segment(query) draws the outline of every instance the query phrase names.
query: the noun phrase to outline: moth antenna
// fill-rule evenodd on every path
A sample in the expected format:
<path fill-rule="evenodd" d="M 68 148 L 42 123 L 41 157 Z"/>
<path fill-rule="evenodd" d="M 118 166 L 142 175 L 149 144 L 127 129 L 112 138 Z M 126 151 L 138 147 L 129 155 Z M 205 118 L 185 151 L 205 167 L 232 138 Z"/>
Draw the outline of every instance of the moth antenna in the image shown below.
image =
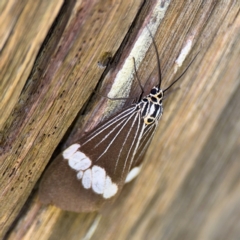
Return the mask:
<path fill-rule="evenodd" d="M 166 88 L 163 90 L 163 94 L 164 93 L 168 90 L 177 82 L 181 79 L 181 78 L 187 71 L 196 58 L 199 53 L 199 51 L 191 61 L 189 64 L 179 77 L 174 81 Z"/>
<path fill-rule="evenodd" d="M 160 90 L 161 86 L 162 78 L 161 69 L 160 60 L 158 50 L 156 44 L 156 43 L 149 28 L 147 27 L 148 30 L 151 38 L 152 38 L 152 40 L 154 47 L 157 58 L 158 75 L 159 81 L 158 86 L 157 86 Z"/>
<path fill-rule="evenodd" d="M 175 92 L 179 90 L 181 88 L 179 87 L 175 88 L 177 89 L 173 89 L 165 94 L 164 93 L 163 100 L 169 97 L 169 95 L 170 95 Z"/>
<path fill-rule="evenodd" d="M 144 89 L 139 78 L 137 73 L 136 66 L 135 58 L 133 56 L 134 69 L 136 78 L 138 82 L 141 89 L 141 93 L 139 99 L 139 101 L 142 97 L 144 92 Z"/>

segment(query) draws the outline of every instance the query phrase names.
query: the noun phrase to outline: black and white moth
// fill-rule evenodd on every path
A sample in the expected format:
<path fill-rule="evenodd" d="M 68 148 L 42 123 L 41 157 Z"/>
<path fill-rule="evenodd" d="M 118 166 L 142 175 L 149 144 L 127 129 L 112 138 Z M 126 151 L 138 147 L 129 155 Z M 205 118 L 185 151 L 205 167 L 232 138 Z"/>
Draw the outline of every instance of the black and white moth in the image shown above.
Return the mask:
<path fill-rule="evenodd" d="M 100 124 L 62 152 L 52 163 L 45 173 L 40 184 L 39 196 L 42 203 L 49 204 L 53 204 L 62 209 L 77 212 L 85 212 L 94 211 L 100 209 L 104 203 L 111 201 L 119 194 L 124 184 L 130 181 L 137 176 L 141 168 L 143 157 L 151 141 L 163 112 L 162 102 L 165 94 L 173 84 L 177 82 L 186 71 L 190 65 L 187 68 L 170 86 L 163 90 L 161 88 L 161 72 L 159 56 L 155 42 L 150 32 L 157 58 L 158 73 L 159 81 L 158 85 L 153 87 L 148 95 L 144 97 L 140 96 L 138 102 L 124 109 Z"/>

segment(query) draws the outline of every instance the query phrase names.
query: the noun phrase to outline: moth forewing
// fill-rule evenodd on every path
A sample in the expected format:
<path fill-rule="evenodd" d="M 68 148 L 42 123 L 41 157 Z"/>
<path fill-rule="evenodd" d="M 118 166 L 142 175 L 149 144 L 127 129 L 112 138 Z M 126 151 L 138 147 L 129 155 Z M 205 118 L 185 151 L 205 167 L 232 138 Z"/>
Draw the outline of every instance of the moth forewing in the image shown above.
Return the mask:
<path fill-rule="evenodd" d="M 87 212 L 94 211 L 100 208 L 103 204 L 102 197 L 89 190 L 84 188 L 81 183 L 77 177 L 76 171 L 69 167 L 68 162 L 62 158 L 61 153 L 52 163 L 47 170 L 44 175 L 40 185 L 39 197 L 41 202 L 45 204 L 52 204 L 64 210 L 76 212 Z"/>
<path fill-rule="evenodd" d="M 133 105 L 104 122 L 80 139 L 78 143 L 73 144 L 57 157 L 50 166 L 44 175 L 40 187 L 40 200 L 46 204 L 53 204 L 65 210 L 81 212 L 98 210 L 105 202 L 113 200 L 120 192 L 125 182 L 127 176 L 131 169 L 139 165 L 139 146 L 145 130 L 145 125 L 138 109 Z M 61 196 L 67 196 L 66 198 Z"/>

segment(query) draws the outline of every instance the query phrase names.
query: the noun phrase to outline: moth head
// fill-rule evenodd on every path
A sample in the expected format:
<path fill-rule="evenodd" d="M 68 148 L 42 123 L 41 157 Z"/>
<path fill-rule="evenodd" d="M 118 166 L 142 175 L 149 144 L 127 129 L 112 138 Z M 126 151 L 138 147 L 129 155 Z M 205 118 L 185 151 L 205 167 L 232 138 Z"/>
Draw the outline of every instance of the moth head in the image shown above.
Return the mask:
<path fill-rule="evenodd" d="M 164 94 L 163 90 L 159 88 L 156 85 L 153 89 L 152 87 L 151 93 L 150 91 L 149 97 L 151 101 L 152 102 L 156 104 L 162 104 L 162 101 Z"/>

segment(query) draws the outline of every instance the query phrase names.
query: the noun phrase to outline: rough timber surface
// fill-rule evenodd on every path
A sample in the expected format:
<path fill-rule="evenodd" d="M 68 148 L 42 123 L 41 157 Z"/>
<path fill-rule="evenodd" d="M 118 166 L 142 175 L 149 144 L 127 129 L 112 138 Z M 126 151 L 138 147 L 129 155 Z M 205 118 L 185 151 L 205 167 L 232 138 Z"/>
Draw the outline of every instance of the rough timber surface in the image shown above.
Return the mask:
<path fill-rule="evenodd" d="M 163 1 L 112 1 L 108 0 L 76 1 L 66 1 L 65 5 L 60 1 L 11 1 L 2 1 L 0 20 L 1 25 L 0 34 L 1 51 L 0 60 L 0 74 L 1 78 L 0 91 L 1 107 L 0 128 L 0 238 L 11 239 L 111 239 L 186 239 L 239 239 L 240 231 L 240 94 L 240 1 L 231 0 L 225 1 L 209 0 L 179 1 L 175 0 Z M 100 121 L 107 103 L 107 99 L 91 95 L 94 89 L 105 95 L 110 89 L 114 79 L 137 42 L 146 24 L 150 22 L 154 25 L 159 20 L 151 17 L 154 13 L 166 8 L 165 12 L 154 36 L 160 54 L 164 87 L 177 78 L 197 53 L 196 59 L 182 79 L 178 90 L 173 92 L 164 102 L 164 113 L 152 143 L 146 154 L 144 167 L 139 177 L 125 187 L 121 195 L 113 205 L 107 206 L 98 213 L 77 213 L 65 212 L 53 206 L 42 206 L 38 200 L 38 182 L 51 157 L 59 152 L 62 146 L 69 145 L 78 133 Z M 146 55 L 138 64 L 138 76 L 148 88 L 157 79 L 156 60 L 152 46 Z M 105 52 L 110 52 L 114 58 L 105 78 L 101 77 L 104 70 L 96 64 Z M 131 94 L 136 96 L 140 93 L 137 85 L 133 82 Z M 69 133 L 69 126 L 75 131 Z"/>

